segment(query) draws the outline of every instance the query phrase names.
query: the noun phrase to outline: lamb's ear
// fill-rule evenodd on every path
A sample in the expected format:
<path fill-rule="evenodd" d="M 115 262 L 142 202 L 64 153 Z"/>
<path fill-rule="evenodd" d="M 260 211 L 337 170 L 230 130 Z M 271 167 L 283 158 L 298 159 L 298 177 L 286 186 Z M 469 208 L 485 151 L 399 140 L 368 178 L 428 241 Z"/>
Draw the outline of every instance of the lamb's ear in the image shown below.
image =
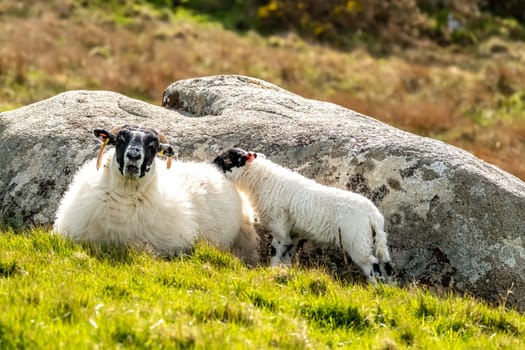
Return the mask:
<path fill-rule="evenodd" d="M 215 158 L 212 163 L 214 164 L 221 170 L 225 173 L 226 173 L 227 169 L 225 160 L 223 156 L 221 155 Z M 228 157 L 229 164 L 231 164 L 231 161 Z"/>
<path fill-rule="evenodd" d="M 166 156 L 167 158 L 167 163 L 166 163 L 168 170 L 171 166 L 171 158 L 174 154 L 174 150 L 172 146 L 168 144 L 160 143 L 159 146 L 159 150 L 158 155 L 161 156 Z"/>
<path fill-rule="evenodd" d="M 102 143 L 99 152 L 96 164 L 97 171 L 100 167 L 101 162 L 104 150 L 107 144 L 115 144 L 115 137 L 112 133 L 107 131 L 107 130 L 100 128 L 95 128 L 94 131 L 95 137 L 97 137 Z"/>

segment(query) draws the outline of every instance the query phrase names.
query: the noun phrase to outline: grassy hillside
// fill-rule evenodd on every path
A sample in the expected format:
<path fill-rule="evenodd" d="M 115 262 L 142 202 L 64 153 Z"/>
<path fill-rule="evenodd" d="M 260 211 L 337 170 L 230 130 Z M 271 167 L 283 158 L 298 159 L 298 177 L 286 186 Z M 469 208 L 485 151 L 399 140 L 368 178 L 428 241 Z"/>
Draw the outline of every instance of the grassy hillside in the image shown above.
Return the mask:
<path fill-rule="evenodd" d="M 525 343 L 525 316 L 501 307 L 490 307 L 469 297 L 459 298 L 448 293 L 439 297 L 415 286 L 403 289 L 395 287 L 346 284 L 333 279 L 321 269 L 306 270 L 298 269 L 247 268 L 229 254 L 222 253 L 206 245 L 199 245 L 193 254 L 171 260 L 158 259 L 137 251 L 80 246 L 43 231 L 36 230 L 18 234 L 6 232 L 0 236 L 0 349 L 95 349 L 129 348 L 134 349 L 319 349 L 338 348 L 361 349 L 517 349 Z"/>
<path fill-rule="evenodd" d="M 385 43 L 369 39 L 362 44 L 354 43 L 351 50 L 337 50 L 325 45 L 310 43 L 289 32 L 264 36 L 252 31 L 237 33 L 223 28 L 228 27 L 229 13 L 213 17 L 162 4 L 172 2 L 156 1 L 159 6 L 130 1 L 93 1 L 57 0 L 45 2 L 2 0 L 0 7 L 0 111 L 14 108 L 40 100 L 69 89 L 108 89 L 159 104 L 163 88 L 179 79 L 218 74 L 243 74 L 264 79 L 304 96 L 333 102 L 369 115 L 403 129 L 443 140 L 463 148 L 525 180 L 525 137 L 525 42 L 509 41 L 508 26 L 493 25 L 492 35 L 466 47 L 451 44 L 445 48 L 423 39 L 410 47 L 391 45 L 388 53 L 377 54 Z"/>

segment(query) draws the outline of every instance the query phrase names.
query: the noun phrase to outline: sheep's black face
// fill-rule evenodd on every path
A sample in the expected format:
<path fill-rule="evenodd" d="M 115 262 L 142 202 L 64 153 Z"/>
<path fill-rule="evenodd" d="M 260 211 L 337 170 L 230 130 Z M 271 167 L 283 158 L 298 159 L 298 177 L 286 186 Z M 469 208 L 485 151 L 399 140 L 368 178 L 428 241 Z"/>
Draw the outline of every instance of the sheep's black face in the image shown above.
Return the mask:
<path fill-rule="evenodd" d="M 257 158 L 257 154 L 252 152 L 248 152 L 239 148 L 231 148 L 231 149 L 218 156 L 212 163 L 216 164 L 224 173 L 231 172 L 233 168 L 239 168 L 245 166 L 247 162 L 250 162 Z"/>
<path fill-rule="evenodd" d="M 156 155 L 159 150 L 159 141 L 156 131 L 149 129 L 123 129 L 116 135 L 115 148 L 115 152 L 116 158 L 121 174 L 130 178 L 134 178 L 143 177 L 150 169 Z"/>
<path fill-rule="evenodd" d="M 154 160 L 157 153 L 162 152 L 168 156 L 173 155 L 173 149 L 170 145 L 161 143 L 157 131 L 153 129 L 133 126 L 123 126 L 115 135 L 102 129 L 95 129 L 95 135 L 104 142 L 115 146 L 115 159 L 118 165 L 120 173 L 124 176 L 133 179 L 140 178 L 146 175 L 151 169 Z"/>

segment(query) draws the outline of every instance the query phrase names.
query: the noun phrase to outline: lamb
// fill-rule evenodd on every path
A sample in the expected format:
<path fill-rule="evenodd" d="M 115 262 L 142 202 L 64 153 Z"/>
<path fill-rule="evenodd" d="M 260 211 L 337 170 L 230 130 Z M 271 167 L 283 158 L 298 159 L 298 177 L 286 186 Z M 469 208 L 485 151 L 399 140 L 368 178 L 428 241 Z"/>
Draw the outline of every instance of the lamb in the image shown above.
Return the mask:
<path fill-rule="evenodd" d="M 384 229 L 384 218 L 374 204 L 364 196 L 351 192 L 325 186 L 272 162 L 262 155 L 237 148 L 232 148 L 217 157 L 214 162 L 238 188 L 242 192 L 246 193 L 262 225 L 272 232 L 273 237 L 271 245 L 271 265 L 276 266 L 280 264 L 290 265 L 300 241 L 306 239 L 317 243 L 341 247 L 363 271 L 368 280 L 373 284 L 377 283 L 377 277 L 386 282 L 391 282 L 393 273 L 387 242 L 387 235 Z"/>
<path fill-rule="evenodd" d="M 253 226 L 253 218 L 249 216 L 237 190 L 214 165 L 205 163 L 174 161 L 172 166 L 171 157 L 174 153 L 165 136 L 153 129 L 128 125 L 108 131 L 101 128 L 94 129 L 95 136 L 103 142 L 98 157 L 86 162 L 75 175 L 59 206 L 53 230 L 78 242 L 90 242 L 147 247 L 160 256 L 171 256 L 191 250 L 197 240 L 207 241 L 219 248 L 231 252 L 250 265 L 258 262 L 258 236 Z M 109 144 L 116 146 L 104 155 L 104 147 Z M 167 161 L 156 158 L 156 155 L 167 156 Z"/>

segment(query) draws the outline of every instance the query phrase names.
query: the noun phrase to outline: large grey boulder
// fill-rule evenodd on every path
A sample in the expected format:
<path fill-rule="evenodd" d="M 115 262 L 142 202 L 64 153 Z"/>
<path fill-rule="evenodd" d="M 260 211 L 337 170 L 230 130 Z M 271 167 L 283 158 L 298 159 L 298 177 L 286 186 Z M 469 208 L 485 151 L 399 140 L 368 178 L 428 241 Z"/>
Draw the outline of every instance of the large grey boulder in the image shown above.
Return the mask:
<path fill-rule="evenodd" d="M 163 101 L 164 108 L 105 91 L 72 91 L 0 115 L 0 143 L 3 151 L 0 160 L 1 217 L 3 222 L 17 226 L 50 225 L 60 198 L 78 167 L 87 159 L 95 156 L 99 145 L 91 133 L 94 127 L 132 123 L 158 128 L 169 137 L 180 159 L 211 161 L 217 153 L 234 145 L 264 153 L 273 160 L 325 184 L 361 193 L 373 200 L 385 216 L 393 260 L 400 282 L 417 282 L 469 292 L 490 301 L 505 299 L 507 304 L 525 311 L 525 184 L 517 178 L 486 163 L 459 149 L 442 142 L 404 132 L 337 105 L 303 98 L 261 80 L 239 76 L 216 76 L 175 82 L 165 90 Z"/>

